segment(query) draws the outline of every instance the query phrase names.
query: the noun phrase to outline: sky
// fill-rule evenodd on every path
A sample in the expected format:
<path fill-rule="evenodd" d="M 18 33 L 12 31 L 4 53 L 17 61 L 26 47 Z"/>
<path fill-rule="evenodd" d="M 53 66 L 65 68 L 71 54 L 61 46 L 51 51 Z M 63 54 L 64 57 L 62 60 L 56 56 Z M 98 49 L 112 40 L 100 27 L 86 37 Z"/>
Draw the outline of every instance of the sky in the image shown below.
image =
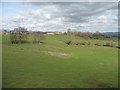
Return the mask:
<path fill-rule="evenodd" d="M 1 3 L 2 5 L 2 13 L 0 16 L 0 17 L 2 20 L 1 24 L 1 29 L 13 30 L 15 28 L 20 27 L 24 27 L 31 31 L 45 31 L 43 32 L 50 31 L 54 31 L 65 32 L 69 28 L 75 31 L 90 32 L 97 32 L 95 31 L 104 32 L 117 32 L 118 30 L 118 3 L 116 2 L 3 2 Z"/>

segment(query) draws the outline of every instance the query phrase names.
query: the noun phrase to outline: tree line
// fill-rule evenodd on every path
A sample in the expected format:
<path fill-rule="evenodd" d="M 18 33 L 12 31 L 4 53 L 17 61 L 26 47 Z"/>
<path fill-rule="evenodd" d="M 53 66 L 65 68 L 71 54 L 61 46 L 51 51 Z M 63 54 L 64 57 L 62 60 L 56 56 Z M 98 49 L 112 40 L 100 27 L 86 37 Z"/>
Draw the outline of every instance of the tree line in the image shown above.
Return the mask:
<path fill-rule="evenodd" d="M 71 39 L 71 36 L 75 35 L 74 36 L 82 37 L 88 39 L 95 39 L 108 38 L 112 38 L 112 36 L 106 36 L 101 33 L 98 31 L 94 32 L 96 33 L 86 32 L 79 32 L 75 31 L 77 32 L 70 30 L 72 29 L 68 29 L 66 34 L 65 32 L 64 35 L 68 35 Z"/>
<path fill-rule="evenodd" d="M 44 34 L 47 34 L 45 32 L 35 31 L 36 32 L 33 31 L 31 32 L 26 29 L 27 28 L 22 27 L 18 27 L 18 28 L 13 29 L 15 30 L 10 31 L 10 40 L 12 44 L 22 43 L 20 44 L 22 44 L 27 42 L 30 36 L 31 38 L 32 36 L 33 41 L 31 42 L 36 43 L 43 43 L 42 40 L 44 40 L 46 38 Z M 62 33 L 65 35 L 67 35 L 68 39 L 69 40 L 65 43 L 69 45 L 70 45 L 72 41 L 72 36 L 76 36 L 81 37 L 88 39 L 97 39 L 106 38 L 110 38 L 112 37 L 105 36 L 101 34 L 101 33 L 97 31 L 96 33 L 84 32 L 75 32 L 70 29 L 68 29 L 66 33 Z M 77 45 L 78 45 L 77 41 L 76 44 Z"/>

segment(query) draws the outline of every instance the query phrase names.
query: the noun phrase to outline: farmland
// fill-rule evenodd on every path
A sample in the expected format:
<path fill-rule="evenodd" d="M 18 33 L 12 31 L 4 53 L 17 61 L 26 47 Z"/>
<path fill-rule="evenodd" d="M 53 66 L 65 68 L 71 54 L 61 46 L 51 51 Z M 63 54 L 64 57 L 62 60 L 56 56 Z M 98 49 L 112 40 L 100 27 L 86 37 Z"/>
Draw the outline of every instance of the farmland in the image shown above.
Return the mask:
<path fill-rule="evenodd" d="M 29 39 L 28 43 L 22 44 L 11 44 L 10 42 L 9 35 L 3 35 L 2 47 L 2 51 L 3 79 L 3 88 L 21 88 L 19 87 L 26 88 L 102 88 L 117 88 L 118 86 L 118 48 L 114 47 L 96 46 L 93 44 L 97 42 L 103 43 L 110 42 L 112 41 L 110 40 L 105 40 L 89 39 L 85 39 L 81 37 L 77 37 L 73 36 L 72 39 L 73 42 L 83 42 L 81 41 L 91 42 L 91 45 L 73 45 L 75 44 L 67 45 L 65 42 L 70 38 L 66 35 L 46 35 L 46 39 L 42 41 L 45 43 L 30 43 L 32 42 L 30 38 Z M 118 42 L 117 41 L 113 41 L 117 46 Z"/>

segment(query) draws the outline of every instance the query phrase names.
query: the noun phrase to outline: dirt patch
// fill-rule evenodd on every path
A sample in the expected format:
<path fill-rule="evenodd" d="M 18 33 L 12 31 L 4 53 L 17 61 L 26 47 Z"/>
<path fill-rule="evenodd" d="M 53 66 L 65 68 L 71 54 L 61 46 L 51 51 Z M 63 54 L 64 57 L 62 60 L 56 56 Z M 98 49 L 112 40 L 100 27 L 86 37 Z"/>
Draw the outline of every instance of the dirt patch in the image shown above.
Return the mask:
<path fill-rule="evenodd" d="M 72 55 L 64 53 L 58 52 L 45 51 L 45 53 L 46 53 L 52 56 L 64 57 L 68 57 Z"/>

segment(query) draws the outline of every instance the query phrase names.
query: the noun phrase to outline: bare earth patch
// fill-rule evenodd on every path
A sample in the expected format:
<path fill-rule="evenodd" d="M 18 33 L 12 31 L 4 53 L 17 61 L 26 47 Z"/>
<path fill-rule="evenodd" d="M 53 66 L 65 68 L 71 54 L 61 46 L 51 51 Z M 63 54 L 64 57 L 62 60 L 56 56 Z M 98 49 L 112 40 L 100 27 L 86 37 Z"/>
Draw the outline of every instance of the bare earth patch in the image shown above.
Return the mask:
<path fill-rule="evenodd" d="M 45 51 L 45 53 L 50 55 L 53 56 L 64 57 L 68 57 L 72 55 L 68 54 L 59 52 L 57 52 Z"/>

